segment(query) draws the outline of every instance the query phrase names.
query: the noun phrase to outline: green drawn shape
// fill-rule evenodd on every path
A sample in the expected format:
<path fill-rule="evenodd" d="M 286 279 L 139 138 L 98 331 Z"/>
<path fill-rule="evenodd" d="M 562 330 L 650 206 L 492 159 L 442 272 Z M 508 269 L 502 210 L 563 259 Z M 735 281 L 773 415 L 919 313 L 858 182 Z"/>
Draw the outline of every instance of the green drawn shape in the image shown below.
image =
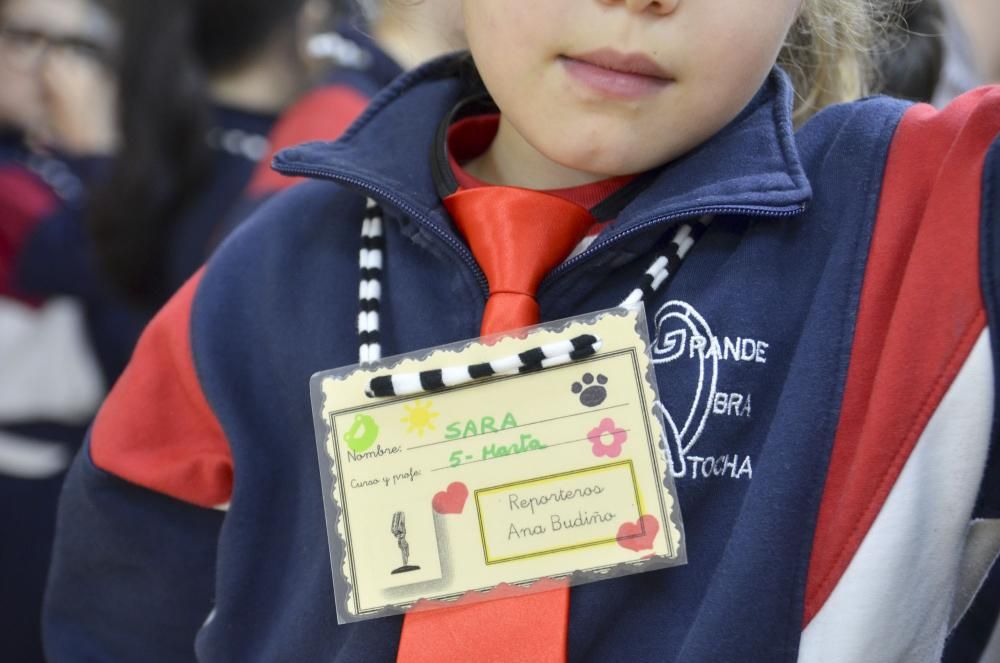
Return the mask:
<path fill-rule="evenodd" d="M 375 442 L 378 436 L 379 428 L 373 418 L 367 415 L 361 414 L 357 414 L 350 428 L 344 435 L 344 439 L 350 449 L 357 453 L 363 452 L 370 448 Z"/>

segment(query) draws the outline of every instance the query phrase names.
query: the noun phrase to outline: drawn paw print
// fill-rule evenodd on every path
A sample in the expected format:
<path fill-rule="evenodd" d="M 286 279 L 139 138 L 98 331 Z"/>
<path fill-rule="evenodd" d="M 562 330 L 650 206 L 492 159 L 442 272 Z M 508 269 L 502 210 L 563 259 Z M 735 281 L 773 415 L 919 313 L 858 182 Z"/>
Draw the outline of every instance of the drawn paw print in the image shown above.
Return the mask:
<path fill-rule="evenodd" d="M 595 377 L 589 373 L 585 373 L 582 377 L 580 382 L 574 382 L 571 387 L 571 390 L 574 394 L 578 394 L 581 404 L 587 407 L 595 407 L 604 402 L 607 397 L 607 391 L 605 387 L 608 381 L 606 376 L 599 374 Z"/>

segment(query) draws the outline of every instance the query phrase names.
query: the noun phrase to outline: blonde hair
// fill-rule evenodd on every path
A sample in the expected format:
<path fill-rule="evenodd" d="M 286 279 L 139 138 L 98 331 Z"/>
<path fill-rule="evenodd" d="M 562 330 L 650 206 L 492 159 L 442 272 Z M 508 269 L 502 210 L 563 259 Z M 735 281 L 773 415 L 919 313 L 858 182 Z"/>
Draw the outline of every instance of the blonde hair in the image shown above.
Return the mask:
<path fill-rule="evenodd" d="M 898 6 L 901 0 L 804 0 L 801 11 L 786 40 L 778 61 L 790 76 L 796 92 L 795 121 L 801 123 L 823 108 L 833 104 L 857 99 L 871 93 L 875 80 L 874 52 L 887 27 L 898 14 Z"/>

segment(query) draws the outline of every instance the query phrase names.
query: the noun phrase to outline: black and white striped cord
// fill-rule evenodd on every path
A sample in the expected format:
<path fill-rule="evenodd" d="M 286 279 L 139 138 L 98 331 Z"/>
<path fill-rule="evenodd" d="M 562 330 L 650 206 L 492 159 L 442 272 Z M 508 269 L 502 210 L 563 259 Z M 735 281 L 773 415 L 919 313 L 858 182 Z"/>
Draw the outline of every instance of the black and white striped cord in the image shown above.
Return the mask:
<path fill-rule="evenodd" d="M 527 372 L 574 361 L 596 353 L 601 346 L 601 340 L 588 334 L 573 339 L 542 346 L 488 363 L 458 366 L 413 373 L 378 376 L 370 381 L 365 393 L 371 397 L 410 395 L 458 385 L 502 373 Z M 374 200 L 369 198 L 362 229 L 360 307 L 359 318 L 360 362 L 364 365 L 381 359 L 379 340 L 379 308 L 384 240 L 382 233 L 382 210 Z M 707 229 L 713 217 L 706 215 L 696 221 L 680 224 L 666 250 L 654 260 L 644 274 L 641 283 L 621 302 L 620 307 L 631 308 L 648 299 L 673 278 L 691 248 Z"/>
<path fill-rule="evenodd" d="M 359 349 L 359 360 L 362 365 L 381 360 L 381 350 L 379 334 L 379 321 L 384 241 L 382 226 L 383 222 L 381 209 L 374 200 L 368 199 L 362 227 L 360 258 L 359 310 L 358 317 Z"/>
<path fill-rule="evenodd" d="M 711 217 L 706 215 L 694 222 L 682 224 L 675 233 L 664 253 L 657 257 L 646 271 L 639 286 L 619 305 L 624 308 L 631 308 L 643 301 L 649 300 L 663 285 L 671 279 L 692 247 L 703 234 L 711 221 Z"/>
<path fill-rule="evenodd" d="M 562 340 L 488 362 L 455 366 L 412 373 L 398 373 L 376 377 L 371 380 L 365 394 L 371 397 L 406 396 L 457 386 L 496 375 L 530 372 L 568 363 L 596 354 L 602 346 L 602 341 L 596 335 L 586 334 L 567 340 Z"/>

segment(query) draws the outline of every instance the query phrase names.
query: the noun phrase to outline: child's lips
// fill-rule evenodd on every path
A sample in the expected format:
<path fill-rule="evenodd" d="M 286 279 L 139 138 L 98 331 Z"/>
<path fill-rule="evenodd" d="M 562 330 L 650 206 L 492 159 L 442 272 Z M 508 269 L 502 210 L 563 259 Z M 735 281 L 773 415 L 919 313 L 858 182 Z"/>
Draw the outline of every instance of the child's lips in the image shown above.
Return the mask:
<path fill-rule="evenodd" d="M 560 61 L 570 76 L 595 91 L 608 96 L 630 99 L 646 96 L 657 93 L 673 82 L 673 78 L 661 67 L 647 56 L 640 54 L 623 54 L 608 50 L 603 50 L 572 56 L 560 56 Z"/>

